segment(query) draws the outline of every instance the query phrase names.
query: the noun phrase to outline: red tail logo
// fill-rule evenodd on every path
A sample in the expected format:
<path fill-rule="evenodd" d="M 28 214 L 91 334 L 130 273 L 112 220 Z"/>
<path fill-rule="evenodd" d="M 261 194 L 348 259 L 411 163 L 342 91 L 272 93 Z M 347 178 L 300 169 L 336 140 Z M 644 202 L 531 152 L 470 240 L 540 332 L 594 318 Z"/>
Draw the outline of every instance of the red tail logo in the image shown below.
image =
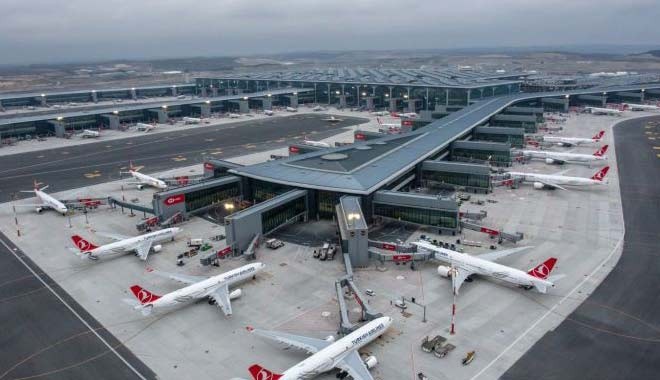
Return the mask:
<path fill-rule="evenodd" d="M 279 374 L 275 374 L 257 364 L 255 364 L 249 367 L 249 371 L 252 376 L 254 380 L 276 380 L 280 379 L 283 375 Z"/>
<path fill-rule="evenodd" d="M 609 166 L 606 166 L 598 172 L 591 177 L 592 180 L 601 181 L 604 179 L 608 172 L 610 168 Z"/>
<path fill-rule="evenodd" d="M 84 252 L 92 250 L 98 248 L 98 246 L 97 246 L 78 235 L 73 235 L 71 238 L 76 246 L 79 250 Z"/>
<path fill-rule="evenodd" d="M 602 157 L 606 152 L 608 149 L 609 145 L 604 145 L 604 146 L 599 149 L 599 150 L 594 153 L 594 156 L 598 157 Z"/>
<path fill-rule="evenodd" d="M 599 140 L 604 136 L 605 132 L 606 131 L 602 130 L 597 133 L 597 134 L 592 137 L 593 140 Z"/>
<path fill-rule="evenodd" d="M 162 297 L 152 293 L 145 289 L 144 289 L 137 285 L 132 285 L 130 289 L 141 304 L 147 304 L 155 301 Z"/>
<path fill-rule="evenodd" d="M 529 275 L 540 279 L 547 279 L 550 273 L 553 269 L 557 261 L 557 258 L 549 258 L 548 260 L 534 268 L 528 272 Z"/>

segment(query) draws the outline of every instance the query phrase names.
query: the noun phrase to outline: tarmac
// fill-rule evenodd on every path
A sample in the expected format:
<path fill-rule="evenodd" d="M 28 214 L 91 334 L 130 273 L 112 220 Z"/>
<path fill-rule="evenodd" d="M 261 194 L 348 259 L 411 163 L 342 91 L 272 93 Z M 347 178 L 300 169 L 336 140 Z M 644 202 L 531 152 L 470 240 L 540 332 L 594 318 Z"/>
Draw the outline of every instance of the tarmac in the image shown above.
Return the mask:
<path fill-rule="evenodd" d="M 107 141 L 75 145 L 54 149 L 35 151 L 4 156 L 0 156 L 0 201 L 9 201 L 13 196 L 26 197 L 17 191 L 32 189 L 34 180 L 50 186 L 49 191 L 61 191 L 119 179 L 122 168 L 126 169 L 130 160 L 136 165 L 144 166 L 143 172 L 151 173 L 202 162 L 204 155 L 219 159 L 273 149 L 305 138 L 320 139 L 336 134 L 349 127 L 370 121 L 366 119 L 342 115 L 343 121 L 334 123 L 320 121 L 328 115 L 303 113 L 290 116 L 241 121 L 214 126 L 202 126 L 192 129 Z"/>
<path fill-rule="evenodd" d="M 155 379 L 156 375 L 119 342 L 46 274 L 41 271 L 32 261 L 4 235 L 0 232 L 0 277 L 4 280 L 0 287 L 0 318 L 4 327 L 0 339 L 0 379 L 36 378 L 59 379 Z"/>
<path fill-rule="evenodd" d="M 527 270 L 552 255 L 560 259 L 555 271 L 566 276 L 548 295 L 527 291 L 494 280 L 478 278 L 463 286 L 457 300 L 456 335 L 449 334 L 453 298 L 449 280 L 437 276 L 437 263 L 418 264 L 413 271 L 408 265 L 376 264 L 354 270 L 359 288 L 375 290 L 375 295 L 367 300 L 376 310 L 394 318 L 394 324 L 386 334 L 363 350 L 378 357 L 379 365 L 371 371 L 376 380 L 415 379 L 418 372 L 423 372 L 431 379 L 497 379 L 531 347 L 583 302 L 615 266 L 622 247 L 624 230 L 616 166 L 607 174 L 611 184 L 604 188 L 570 191 L 538 191 L 527 185 L 518 189 L 498 188 L 489 195 L 473 195 L 473 200 L 493 200 L 482 205 L 466 203 L 461 211 L 488 211 L 484 224 L 509 232 L 522 231 L 526 237 L 519 245 L 534 247 L 500 261 L 505 265 Z M 223 233 L 223 227 L 197 217 L 183 224 L 184 232 L 175 242 L 164 244 L 162 252 L 150 256 L 146 264 L 129 255 L 93 262 L 77 258 L 71 251 L 70 235 L 77 232 L 100 244 L 108 241 L 96 232 L 107 231 L 134 236 L 138 216 L 103 207 L 84 216 L 77 214 L 70 221 L 55 213 L 22 211 L 18 216 L 21 237 L 15 235 L 16 226 L 9 204 L 0 205 L 0 228 L 45 272 L 161 379 L 210 379 L 239 377 L 248 379 L 247 367 L 256 362 L 279 373 L 306 357 L 303 353 L 288 351 L 249 334 L 244 327 L 251 326 L 322 338 L 336 333 L 339 321 L 334 281 L 345 273 L 341 260 L 323 262 L 312 258 L 314 240 L 298 237 L 305 245 L 290 243 L 275 251 L 261 247 L 256 256 L 267 268 L 254 280 L 243 284 L 244 295 L 233 303 L 234 315 L 226 319 L 218 309 L 202 302 L 144 318 L 132 310 L 122 299 L 131 297 L 127 287 L 137 283 L 158 294 L 176 289 L 181 285 L 147 274 L 145 267 L 196 275 L 214 275 L 245 264 L 241 259 L 222 260 L 219 268 L 199 266 L 198 257 L 187 259 L 184 268 L 175 266 L 175 256 L 186 249 L 186 238 L 209 237 Z M 469 230 L 457 236 L 443 235 L 424 227 L 413 232 L 388 226 L 379 236 L 412 241 L 422 234 L 445 241 L 472 240 L 483 247 L 463 247 L 467 253 L 485 252 L 492 241 L 485 235 Z M 618 118 L 571 114 L 562 133 L 568 136 L 591 136 L 601 128 L 607 128 L 606 142 L 611 142 L 610 127 Z M 458 348 L 443 360 L 421 351 L 419 346 L 423 337 L 439 333 Z M 121 181 L 107 182 L 107 178 L 85 188 L 90 196 L 118 195 Z M 545 173 L 558 172 L 557 167 L 536 162 L 525 165 L 524 170 Z M 126 199 L 137 198 L 140 203 L 149 203 L 151 191 L 125 190 Z M 262 160 L 282 149 L 254 153 L 236 160 L 247 162 Z M 574 165 L 568 174 L 589 177 L 598 169 Z M 478 352 L 473 364 L 464 367 L 459 361 L 470 349 Z M 352 321 L 359 320 L 359 305 L 347 299 Z M 393 301 L 405 297 L 409 302 L 404 313 L 393 305 Z M 295 228 L 282 231 L 300 235 L 309 231 Z M 80 189 L 54 194 L 59 197 L 68 197 Z M 317 377 L 322 380 L 335 378 L 334 372 Z M 179 169 L 200 171 L 201 165 Z M 513 247 L 507 242 L 501 248 Z M 37 352 L 41 346 L 30 347 Z"/>
<path fill-rule="evenodd" d="M 616 267 L 587 300 L 556 329 L 549 332 L 510 369 L 504 374 L 503 379 L 527 379 L 541 376 L 545 379 L 566 379 L 579 377 L 589 379 L 656 379 L 660 373 L 660 299 L 658 292 L 660 285 L 659 245 L 660 233 L 660 127 L 646 124 L 650 121 L 660 122 L 659 116 L 649 118 L 623 121 L 614 128 L 625 228 L 625 236 L 622 255 Z"/>

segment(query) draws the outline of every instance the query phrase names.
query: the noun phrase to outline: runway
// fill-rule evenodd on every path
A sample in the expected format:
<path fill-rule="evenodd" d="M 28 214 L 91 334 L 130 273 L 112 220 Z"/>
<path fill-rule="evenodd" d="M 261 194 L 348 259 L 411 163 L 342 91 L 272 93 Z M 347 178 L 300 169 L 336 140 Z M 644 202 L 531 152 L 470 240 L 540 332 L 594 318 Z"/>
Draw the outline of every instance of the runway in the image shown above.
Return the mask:
<path fill-rule="evenodd" d="M 15 379 L 40 378 L 52 380 L 87 379 L 155 379 L 156 375 L 139 360 L 45 274 L 1 232 L 0 234 L 0 319 L 3 327 L 0 336 L 0 379 Z"/>
<path fill-rule="evenodd" d="M 660 174 L 660 127 L 647 127 L 647 121 L 660 121 L 660 117 L 655 117 L 623 121 L 614 127 L 615 140 L 624 218 L 626 230 L 622 255 L 617 265 L 590 297 L 562 322 L 558 328 L 548 333 L 526 353 L 503 375 L 501 379 L 528 379 L 532 378 L 553 379 L 646 379 L 657 378 L 660 371 L 660 299 L 658 293 L 660 286 Z"/>
<path fill-rule="evenodd" d="M 215 126 L 201 126 L 197 128 L 109 141 L 18 154 L 0 157 L 0 202 L 9 201 L 15 194 L 21 199 L 32 195 L 16 193 L 21 190 L 31 190 L 34 180 L 50 186 L 47 192 L 55 192 L 120 179 L 119 173 L 131 160 L 136 165 L 144 165 L 143 173 L 156 172 L 201 162 L 204 154 L 220 159 L 282 147 L 292 142 L 302 140 L 306 135 L 310 139 L 322 139 L 338 133 L 344 128 L 365 122 L 369 119 L 342 116 L 342 122 L 330 123 L 321 121 L 328 116 L 324 114 L 301 114 L 292 116 L 255 120 L 247 120 Z"/>

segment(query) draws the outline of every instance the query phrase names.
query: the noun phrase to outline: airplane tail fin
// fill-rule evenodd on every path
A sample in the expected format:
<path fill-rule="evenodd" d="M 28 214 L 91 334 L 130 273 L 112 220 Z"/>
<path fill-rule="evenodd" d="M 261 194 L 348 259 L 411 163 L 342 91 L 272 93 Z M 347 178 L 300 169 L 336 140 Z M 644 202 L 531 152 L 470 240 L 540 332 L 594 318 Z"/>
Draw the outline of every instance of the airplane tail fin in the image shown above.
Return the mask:
<path fill-rule="evenodd" d="M 607 174 L 610 168 L 611 167 L 607 166 L 603 168 L 598 172 L 591 177 L 592 180 L 600 181 L 604 181 L 603 180 Z"/>
<path fill-rule="evenodd" d="M 607 152 L 609 145 L 605 145 L 602 147 L 597 151 L 593 154 L 593 155 L 597 157 L 601 157 Z"/>
<path fill-rule="evenodd" d="M 276 380 L 280 379 L 283 375 L 274 373 L 264 368 L 257 364 L 255 364 L 249 367 L 249 371 L 252 376 L 254 380 Z"/>
<path fill-rule="evenodd" d="M 99 247 L 90 242 L 78 235 L 74 235 L 70 237 L 78 249 L 82 252 L 84 252 L 92 250 L 97 248 Z"/>
<path fill-rule="evenodd" d="M 592 137 L 593 140 L 599 140 L 604 136 L 605 132 L 606 131 L 602 130 L 597 133 L 597 134 Z"/>
<path fill-rule="evenodd" d="M 130 289 L 139 302 L 143 305 L 153 302 L 161 298 L 161 296 L 154 294 L 143 288 L 138 285 L 132 285 Z"/>
<path fill-rule="evenodd" d="M 558 259 L 551 257 L 541 264 L 532 269 L 528 273 L 529 275 L 536 278 L 546 280 L 550 274 L 554 267 Z"/>

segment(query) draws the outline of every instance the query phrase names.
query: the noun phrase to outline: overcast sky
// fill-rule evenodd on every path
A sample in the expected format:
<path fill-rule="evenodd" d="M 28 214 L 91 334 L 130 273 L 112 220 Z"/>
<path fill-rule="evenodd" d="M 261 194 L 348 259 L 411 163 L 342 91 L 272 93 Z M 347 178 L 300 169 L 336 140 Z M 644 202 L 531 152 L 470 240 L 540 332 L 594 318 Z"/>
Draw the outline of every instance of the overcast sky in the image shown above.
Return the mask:
<path fill-rule="evenodd" d="M 657 0 L 358 0 L 287 0 L 281 1 L 233 0 L 0 0 L 0 63 L 42 63 L 103 59 L 233 55 L 315 50 L 482 47 L 581 44 L 660 44 L 660 7 Z"/>

